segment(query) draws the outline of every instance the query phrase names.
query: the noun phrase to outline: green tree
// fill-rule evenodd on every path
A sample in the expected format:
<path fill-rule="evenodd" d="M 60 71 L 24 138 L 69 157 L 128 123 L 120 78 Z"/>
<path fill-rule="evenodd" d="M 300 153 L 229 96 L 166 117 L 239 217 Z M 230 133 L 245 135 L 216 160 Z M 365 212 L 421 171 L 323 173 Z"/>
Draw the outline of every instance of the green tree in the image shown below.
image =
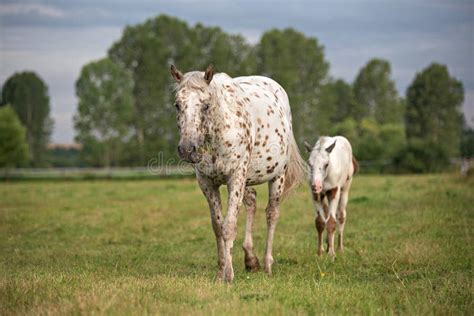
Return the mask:
<path fill-rule="evenodd" d="M 13 167 L 17 167 L 23 165 L 28 159 L 28 146 L 26 140 L 26 132 L 15 112 L 9 105 L 0 108 L 0 168 Z"/>
<path fill-rule="evenodd" d="M 134 122 L 135 132 L 135 139 L 138 146 L 138 155 L 137 160 L 139 164 L 145 164 L 148 158 L 152 157 L 160 151 L 168 153 L 171 149 L 169 142 L 177 143 L 177 127 L 171 124 L 174 111 L 172 107 L 172 81 L 169 74 L 169 63 L 176 63 L 183 69 L 191 69 L 197 51 L 193 43 L 193 37 L 187 24 L 175 18 L 164 16 L 159 16 L 142 24 L 127 27 L 120 40 L 113 44 L 109 51 L 110 58 L 118 64 L 129 70 L 133 77 L 134 86 L 133 91 L 134 100 L 133 104 L 136 114 Z"/>
<path fill-rule="evenodd" d="M 461 108 L 464 98 L 464 90 L 461 82 L 450 76 L 447 67 L 441 64 L 433 63 L 417 75 L 407 90 L 406 99 L 407 105 L 405 118 L 406 124 L 406 134 L 409 142 L 416 140 L 417 148 L 421 146 L 420 142 L 425 144 L 426 148 L 434 145 L 445 153 L 447 157 L 457 156 L 459 153 L 460 142 L 462 127 L 462 119 Z"/>
<path fill-rule="evenodd" d="M 411 139 L 407 144 L 394 158 L 394 163 L 398 172 L 412 172 L 417 173 L 442 171 L 449 162 L 449 157 L 444 148 L 435 143 L 420 139 Z"/>
<path fill-rule="evenodd" d="M 316 38 L 307 37 L 303 34 L 289 28 L 282 30 L 274 29 L 264 33 L 256 49 L 257 61 L 257 73 L 271 77 L 282 85 L 288 93 L 292 110 L 294 126 L 293 127 L 296 139 L 301 144 L 307 135 L 317 135 L 323 131 L 317 126 L 327 126 L 323 115 L 317 116 L 327 110 L 322 102 L 321 91 L 323 81 L 327 75 L 329 65 L 324 58 L 323 48 L 318 42 Z"/>
<path fill-rule="evenodd" d="M 241 35 L 231 35 L 224 32 L 219 27 L 206 27 L 199 23 L 191 30 L 195 40 L 194 44 L 198 52 L 194 67 L 204 70 L 211 63 L 216 67 L 216 71 L 221 71 L 226 73 L 231 76 L 254 75 L 256 66 L 255 49 L 249 45 Z"/>
<path fill-rule="evenodd" d="M 255 60 L 252 47 L 240 36 L 228 35 L 218 28 L 209 28 L 199 24 L 193 27 L 178 19 L 164 15 L 162 15 L 135 26 L 127 27 L 122 36 L 109 50 L 109 55 L 112 60 L 129 70 L 133 77 L 134 85 L 133 90 L 135 114 L 135 137 L 139 155 L 137 160 L 142 164 L 159 153 L 163 153 L 164 158 L 176 157 L 176 145 L 178 141 L 178 131 L 174 120 L 173 93 L 173 81 L 169 73 L 169 66 L 172 62 L 184 71 L 200 69 L 204 70 L 209 63 L 213 63 L 218 71 L 223 71 L 231 75 L 238 75 L 254 73 Z"/>
<path fill-rule="evenodd" d="M 358 124 L 353 118 L 349 117 L 344 120 L 344 121 L 337 123 L 333 124 L 330 130 L 329 135 L 342 135 L 347 138 L 350 142 L 353 148 L 354 152 L 358 146 L 359 141 L 359 137 Z"/>
<path fill-rule="evenodd" d="M 47 86 L 39 76 L 32 72 L 24 72 L 20 73 L 16 73 L 5 81 L 2 92 L 2 104 L 10 104 L 17 114 L 22 124 L 26 127 L 27 138 L 32 166 L 41 166 L 45 164 L 47 155 L 46 148 L 53 126 L 53 122 L 50 116 L 50 105 Z"/>
<path fill-rule="evenodd" d="M 123 69 L 109 59 L 105 58 L 87 65 L 83 67 L 80 77 L 76 83 L 76 93 L 79 100 L 77 112 L 74 118 L 75 128 L 77 132 L 76 140 L 84 146 L 83 153 L 84 159 L 90 164 L 107 167 L 119 165 L 123 155 L 126 154 L 124 146 L 130 139 L 130 127 L 134 116 L 132 94 L 133 83 L 130 75 Z"/>
<path fill-rule="evenodd" d="M 361 69 L 353 84 L 354 93 L 357 103 L 357 107 L 354 112 L 355 118 L 360 120 L 365 117 L 369 117 L 375 119 L 379 124 L 392 123 L 402 123 L 403 119 L 403 104 L 398 95 L 394 82 L 391 78 L 391 68 L 389 62 L 381 59 L 372 59 Z"/>
<path fill-rule="evenodd" d="M 465 126 L 462 134 L 460 146 L 460 153 L 462 157 L 469 158 L 474 158 L 474 129 L 471 128 L 467 126 Z"/>
<path fill-rule="evenodd" d="M 349 118 L 356 117 L 356 112 L 357 106 L 353 91 L 352 86 L 341 79 L 329 82 L 322 87 L 322 103 L 325 107 L 325 111 L 320 111 L 318 115 L 326 114 L 328 117 L 328 121 L 331 125 L 340 123 Z"/>
<path fill-rule="evenodd" d="M 381 154 L 381 159 L 388 159 L 392 160 L 406 145 L 405 125 L 401 124 L 389 123 L 380 126 L 379 132 L 379 136 L 384 148 L 382 156 Z"/>
<path fill-rule="evenodd" d="M 355 146 L 354 151 L 359 160 L 380 160 L 383 154 L 384 149 L 384 145 L 380 138 L 380 125 L 374 120 L 369 118 L 365 118 L 359 123 L 358 130 L 358 137 L 357 146 Z"/>
<path fill-rule="evenodd" d="M 354 154 L 358 160 L 368 161 L 362 170 L 366 171 L 379 172 L 390 171 L 390 167 L 394 158 L 405 148 L 406 142 L 404 125 L 391 123 L 387 124 L 379 124 L 374 119 L 366 118 L 358 122 L 351 118 L 346 118 L 344 121 L 334 124 L 330 134 L 335 135 L 344 135 L 351 143 Z"/>

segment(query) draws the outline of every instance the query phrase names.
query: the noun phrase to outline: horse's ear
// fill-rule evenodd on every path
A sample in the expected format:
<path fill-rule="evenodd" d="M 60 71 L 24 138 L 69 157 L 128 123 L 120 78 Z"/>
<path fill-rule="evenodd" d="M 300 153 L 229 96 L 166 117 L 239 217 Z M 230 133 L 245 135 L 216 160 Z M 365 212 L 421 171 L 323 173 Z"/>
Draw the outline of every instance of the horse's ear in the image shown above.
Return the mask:
<path fill-rule="evenodd" d="M 214 73 L 214 69 L 212 64 L 210 64 L 207 68 L 204 75 L 204 79 L 208 85 L 209 84 L 212 80 Z"/>
<path fill-rule="evenodd" d="M 304 145 L 308 153 L 310 153 L 312 151 L 312 147 L 305 139 L 304 144 Z"/>
<path fill-rule="evenodd" d="M 170 70 L 170 72 L 174 80 L 178 83 L 180 83 L 183 78 L 183 74 L 173 65 L 171 65 Z"/>
<path fill-rule="evenodd" d="M 329 153 L 331 153 L 335 146 L 336 142 L 336 139 L 333 144 L 326 148 L 326 151 Z"/>

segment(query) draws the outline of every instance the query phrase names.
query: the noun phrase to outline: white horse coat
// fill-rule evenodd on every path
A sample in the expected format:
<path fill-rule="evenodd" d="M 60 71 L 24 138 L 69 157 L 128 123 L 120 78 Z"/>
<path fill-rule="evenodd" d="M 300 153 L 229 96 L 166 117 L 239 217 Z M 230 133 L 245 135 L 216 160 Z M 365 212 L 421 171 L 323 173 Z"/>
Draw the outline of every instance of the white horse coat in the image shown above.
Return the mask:
<path fill-rule="evenodd" d="M 354 172 L 357 171 L 358 165 L 352 153 L 352 148 L 348 140 L 342 136 L 337 136 L 333 137 L 321 137 L 313 147 L 306 143 L 307 149 L 310 153 L 309 163 L 311 172 L 310 179 L 310 183 L 316 214 L 316 226 L 318 233 L 318 254 L 322 254 L 322 233 L 327 226 L 328 231 L 328 251 L 331 255 L 335 255 L 333 241 L 337 222 L 339 229 L 339 247 L 342 252 L 343 248 L 343 232 L 345 223 L 347 202 Z"/>
<path fill-rule="evenodd" d="M 214 74 L 211 66 L 204 72 L 195 71 L 183 74 L 172 65 L 171 73 L 177 84 L 176 102 L 177 112 L 177 120 L 181 138 L 178 148 L 179 156 L 195 166 L 198 182 L 209 204 L 212 223 L 217 242 L 219 271 L 218 278 L 230 282 L 234 276 L 231 251 L 236 234 L 237 216 L 240 204 L 244 203 L 247 209 L 247 218 L 246 233 L 243 247 L 245 252 L 245 265 L 248 270 L 256 271 L 259 267 L 258 259 L 253 253 L 252 227 L 256 204 L 256 191 L 248 186 L 268 182 L 269 188 L 269 201 L 266 209 L 268 230 L 264 264 L 265 271 L 270 274 L 273 262 L 272 251 L 273 237 L 279 212 L 279 205 L 283 197 L 300 182 L 304 174 L 304 162 L 301 158 L 292 132 L 291 115 L 287 94 L 279 84 L 269 78 L 258 76 L 232 78 L 225 74 Z M 228 209 L 225 220 L 222 215 L 219 189 L 220 185 L 227 185 L 229 194 L 228 201 Z"/>

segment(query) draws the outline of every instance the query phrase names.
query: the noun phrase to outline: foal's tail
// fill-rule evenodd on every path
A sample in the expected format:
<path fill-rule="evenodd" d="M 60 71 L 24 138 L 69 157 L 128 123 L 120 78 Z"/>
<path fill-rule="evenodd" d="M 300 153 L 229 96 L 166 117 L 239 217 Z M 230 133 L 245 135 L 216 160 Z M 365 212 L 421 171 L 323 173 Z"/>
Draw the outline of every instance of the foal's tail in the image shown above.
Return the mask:
<path fill-rule="evenodd" d="M 354 174 L 358 173 L 360 169 L 360 166 L 358 162 L 355 157 L 356 156 L 352 156 L 352 161 L 354 173 L 353 171 L 353 175 Z"/>
<path fill-rule="evenodd" d="M 292 132 L 289 147 L 290 153 L 288 165 L 285 175 L 285 179 L 284 190 L 282 196 L 284 198 L 296 188 L 301 182 L 305 180 L 308 173 L 307 163 L 302 158 Z"/>

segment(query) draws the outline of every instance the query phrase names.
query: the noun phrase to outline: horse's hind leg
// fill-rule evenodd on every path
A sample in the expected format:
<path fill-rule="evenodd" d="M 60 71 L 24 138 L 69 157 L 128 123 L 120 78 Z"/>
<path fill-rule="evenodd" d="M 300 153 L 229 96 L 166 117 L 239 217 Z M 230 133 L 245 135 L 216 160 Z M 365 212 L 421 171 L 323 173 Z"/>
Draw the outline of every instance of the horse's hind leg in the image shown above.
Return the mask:
<path fill-rule="evenodd" d="M 276 226 L 279 215 L 279 207 L 284 187 L 285 177 L 284 173 L 283 175 L 278 176 L 269 182 L 269 199 L 268 204 L 266 209 L 267 227 L 267 239 L 264 264 L 265 272 L 271 275 L 272 271 L 272 265 L 274 261 L 272 254 L 273 239 Z"/>
<path fill-rule="evenodd" d="M 258 271 L 260 267 L 258 259 L 253 252 L 253 240 L 252 235 L 253 225 L 253 221 L 256 210 L 256 193 L 255 189 L 246 186 L 244 194 L 243 201 L 247 211 L 247 218 L 245 232 L 245 237 L 243 245 L 243 249 L 245 253 L 245 266 L 248 271 Z"/>

